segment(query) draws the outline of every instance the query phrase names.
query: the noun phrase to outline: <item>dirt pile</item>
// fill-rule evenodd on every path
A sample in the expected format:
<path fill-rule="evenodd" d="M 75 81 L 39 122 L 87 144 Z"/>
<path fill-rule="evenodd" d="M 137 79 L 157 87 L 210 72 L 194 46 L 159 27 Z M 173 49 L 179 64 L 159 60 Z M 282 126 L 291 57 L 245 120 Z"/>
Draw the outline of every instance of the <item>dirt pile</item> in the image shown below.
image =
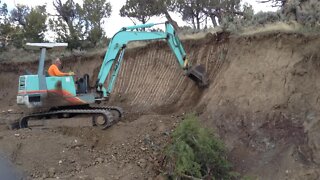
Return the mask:
<path fill-rule="evenodd" d="M 320 40 L 318 36 L 305 36 L 292 33 L 273 33 L 259 36 L 233 37 L 227 34 L 208 34 L 205 39 L 195 40 L 188 40 L 183 42 L 190 61 L 194 64 L 203 63 L 206 67 L 211 85 L 206 90 L 199 90 L 183 73 L 170 50 L 165 43 L 161 42 L 152 43 L 144 47 L 127 50 L 110 103 L 114 105 L 121 105 L 128 111 L 126 125 L 117 126 L 103 132 L 95 131 L 90 128 L 84 129 L 70 128 L 56 131 L 59 135 L 80 139 L 89 143 L 95 142 L 94 137 L 99 140 L 97 149 L 104 149 L 100 155 L 117 153 L 119 159 L 116 163 L 135 164 L 130 171 L 144 174 L 138 177 L 154 177 L 158 172 L 150 169 L 150 175 L 139 169 L 135 162 L 150 163 L 154 157 L 151 152 L 152 159 L 143 158 L 144 153 L 139 144 L 140 140 L 145 138 L 146 134 L 152 135 L 153 130 L 160 126 L 160 120 L 168 122 L 166 126 L 170 131 L 181 118 L 176 117 L 185 112 L 196 111 L 199 115 L 204 125 L 215 129 L 217 133 L 225 142 L 230 152 L 230 159 L 234 162 L 236 170 L 243 174 L 268 179 L 282 179 L 286 178 L 295 179 L 318 179 L 320 173 L 317 169 L 320 162 L 319 144 L 320 128 L 319 94 L 320 85 L 318 81 L 320 74 L 320 54 L 318 50 Z M 35 73 L 37 67 L 36 63 L 1 64 L 0 69 L 2 87 L 0 91 L 1 104 L 0 108 L 5 109 L 14 108 L 17 82 L 17 75 L 23 72 L 27 67 Z M 77 75 L 89 73 L 93 86 L 103 58 L 103 54 L 89 57 L 74 57 L 64 60 L 64 69 L 75 71 Z M 160 135 L 153 135 L 157 142 L 163 145 L 168 140 L 166 136 Z M 96 159 L 84 151 L 81 156 L 92 159 Z M 58 136 L 46 131 L 41 136 Z M 125 143 L 134 144 L 126 148 L 121 147 Z M 169 120 L 174 113 L 174 121 Z M 126 179 L 121 174 L 116 177 Z M 118 150 L 113 151 L 114 143 Z M 62 138 L 53 141 L 61 142 Z M 43 161 L 49 163 L 49 159 Z M 101 163 L 108 167 L 107 163 Z M 99 173 L 99 170 L 91 170 Z"/>

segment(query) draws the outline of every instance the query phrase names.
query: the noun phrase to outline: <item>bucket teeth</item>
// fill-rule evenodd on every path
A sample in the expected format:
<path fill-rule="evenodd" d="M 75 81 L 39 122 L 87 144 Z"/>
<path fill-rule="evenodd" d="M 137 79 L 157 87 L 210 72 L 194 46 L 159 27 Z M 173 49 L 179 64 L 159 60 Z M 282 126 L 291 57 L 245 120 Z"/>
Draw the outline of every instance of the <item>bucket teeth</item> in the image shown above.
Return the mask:
<path fill-rule="evenodd" d="M 196 82 L 196 83 L 199 87 L 203 88 L 208 86 L 208 81 L 204 65 L 201 64 L 199 65 L 194 66 L 187 70 L 186 75 L 191 79 Z"/>

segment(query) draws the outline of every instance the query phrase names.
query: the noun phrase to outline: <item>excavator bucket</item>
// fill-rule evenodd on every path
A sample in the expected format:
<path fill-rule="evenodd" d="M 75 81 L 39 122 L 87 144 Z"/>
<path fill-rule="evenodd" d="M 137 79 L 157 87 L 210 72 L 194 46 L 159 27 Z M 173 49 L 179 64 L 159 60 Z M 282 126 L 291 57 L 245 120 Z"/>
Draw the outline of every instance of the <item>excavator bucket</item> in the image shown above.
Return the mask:
<path fill-rule="evenodd" d="M 204 65 L 201 64 L 199 65 L 194 66 L 187 70 L 186 75 L 191 79 L 196 82 L 196 83 L 199 87 L 204 88 L 208 86 L 208 81 L 207 76 L 206 74 Z"/>

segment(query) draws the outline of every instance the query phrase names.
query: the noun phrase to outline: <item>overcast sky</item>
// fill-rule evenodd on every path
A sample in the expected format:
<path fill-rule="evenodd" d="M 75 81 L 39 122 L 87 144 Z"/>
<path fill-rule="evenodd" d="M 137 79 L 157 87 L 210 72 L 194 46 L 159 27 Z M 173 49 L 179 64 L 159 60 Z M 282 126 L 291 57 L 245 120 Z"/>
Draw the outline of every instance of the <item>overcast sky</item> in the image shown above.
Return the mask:
<path fill-rule="evenodd" d="M 109 0 L 110 3 L 111 1 L 112 8 L 112 12 L 111 17 L 106 19 L 105 24 L 105 30 L 108 37 L 110 37 L 123 27 L 133 25 L 132 21 L 128 18 L 120 17 L 119 12 L 120 8 L 125 4 L 126 0 Z M 16 3 L 17 4 L 22 4 L 30 6 L 44 5 L 45 3 L 47 6 L 47 12 L 52 13 L 50 14 L 55 14 L 55 11 L 53 7 L 53 0 L 1 0 L 2 3 L 6 3 L 8 6 L 9 10 L 13 9 Z M 252 5 L 255 11 L 255 12 L 264 11 L 274 11 L 277 9 L 273 8 L 272 8 L 270 4 L 261 4 L 256 2 L 256 0 L 242 0 Z M 172 13 L 173 19 L 177 21 L 179 25 L 185 25 L 185 24 L 178 15 Z M 150 22 L 164 22 L 166 18 L 154 18 L 150 20 L 148 21 Z M 76 2 L 82 4 L 82 0 L 73 0 Z M 67 0 L 63 0 L 64 3 Z M 51 39 L 50 36 L 49 39 Z"/>

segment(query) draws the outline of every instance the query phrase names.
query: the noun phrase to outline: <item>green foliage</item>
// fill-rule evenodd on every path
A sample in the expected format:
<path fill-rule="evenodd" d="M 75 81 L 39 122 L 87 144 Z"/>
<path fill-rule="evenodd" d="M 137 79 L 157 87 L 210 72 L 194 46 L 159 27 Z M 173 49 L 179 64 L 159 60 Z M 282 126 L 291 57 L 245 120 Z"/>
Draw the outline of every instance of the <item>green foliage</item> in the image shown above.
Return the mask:
<path fill-rule="evenodd" d="M 18 4 L 10 13 L 11 14 L 10 18 L 12 22 L 15 22 L 19 24 L 17 25 L 24 26 L 26 22 L 26 17 L 29 13 L 30 12 L 30 8 L 28 6 L 24 5 L 22 5 Z"/>
<path fill-rule="evenodd" d="M 250 5 L 246 3 L 243 5 L 243 19 L 246 20 L 252 20 L 254 15 L 254 10 L 252 6 L 253 5 Z"/>
<path fill-rule="evenodd" d="M 141 0 L 127 0 L 125 5 L 120 9 L 120 15 L 123 17 L 129 17 L 134 23 L 134 20 L 130 18 L 132 18 L 136 19 L 144 24 L 145 23 L 153 16 L 158 15 L 161 13 L 161 9 L 160 11 L 157 1 L 158 2 L 160 1 Z"/>
<path fill-rule="evenodd" d="M 191 24 L 194 29 L 200 29 L 203 22 L 206 22 L 207 19 L 210 18 L 214 26 L 217 26 L 222 23 L 223 19 L 229 19 L 228 22 L 237 16 L 243 14 L 240 11 L 240 0 L 231 0 L 233 1 L 227 0 L 175 0 L 173 4 L 175 11 L 181 14 L 183 20 Z"/>
<path fill-rule="evenodd" d="M 174 5 L 176 10 L 179 14 L 181 14 L 183 20 L 191 24 L 194 29 L 200 29 L 201 27 L 200 28 L 201 23 L 205 21 L 206 17 L 203 11 L 203 10 L 205 3 L 208 0 L 176 0 Z"/>
<path fill-rule="evenodd" d="M 46 23 L 47 17 L 46 10 L 46 6 L 38 6 L 36 7 L 31 9 L 31 11 L 26 15 L 25 20 L 25 25 L 23 29 L 24 33 L 24 38 L 25 38 L 27 42 L 43 42 L 45 37 L 44 36 L 45 31 L 46 33 L 47 27 Z"/>
<path fill-rule="evenodd" d="M 241 19 L 241 26 L 244 27 L 253 26 L 266 25 L 266 24 L 278 22 L 283 20 L 283 16 L 281 15 L 280 11 L 275 11 L 277 12 L 258 12 L 258 13 L 251 16 L 247 18 Z"/>
<path fill-rule="evenodd" d="M 107 18 L 110 17 L 112 10 L 111 4 L 105 0 L 84 0 L 83 8 L 82 8 L 84 13 L 83 13 L 86 24 L 88 35 L 87 40 L 91 43 L 92 47 L 97 45 L 98 42 L 104 37 L 104 33 L 102 27 L 103 22 L 103 18 Z"/>
<path fill-rule="evenodd" d="M 263 2 L 273 2 L 275 6 L 277 6 L 281 7 L 281 10 L 275 13 L 270 12 L 266 13 L 262 13 L 262 12 L 257 14 L 256 17 L 255 21 L 262 22 L 273 22 L 280 21 L 284 22 L 291 21 L 296 21 L 304 26 L 304 28 L 320 28 L 320 4 L 318 0 L 283 0 L 268 0 Z"/>
<path fill-rule="evenodd" d="M 27 42 L 43 42 L 45 37 L 44 38 L 44 34 L 47 29 L 46 22 L 47 17 L 46 10 L 46 6 L 38 6 L 34 8 L 30 8 L 24 5 L 18 5 L 11 11 L 9 16 L 5 3 L 0 9 L 0 13 L 1 19 L 0 27 L 1 37 L 0 35 L 1 43 L 1 47 L 5 47 L 11 44 L 16 47 L 21 48 Z"/>
<path fill-rule="evenodd" d="M 261 24 L 273 23 L 278 22 L 282 20 L 280 12 L 260 12 L 254 15 L 252 21 L 253 19 L 254 24 L 252 25 L 258 24 L 263 25 Z"/>
<path fill-rule="evenodd" d="M 0 2 L 0 21 L 3 22 L 6 18 L 8 13 L 7 4 L 5 3 L 4 2 L 1 6 L 1 0 Z"/>
<path fill-rule="evenodd" d="M 123 17 L 128 17 L 135 24 L 136 24 L 135 20 L 137 20 L 143 23 L 145 23 L 153 16 L 165 16 L 167 20 L 168 21 L 173 25 L 177 32 L 178 30 L 179 32 L 179 27 L 176 21 L 174 21 L 169 13 L 169 11 L 175 11 L 175 0 L 155 0 L 151 1 L 147 0 L 127 0 L 120 10 L 120 15 Z"/>
<path fill-rule="evenodd" d="M 215 179 L 213 178 L 222 179 L 228 179 L 232 177 L 231 168 L 229 163 L 226 158 L 226 152 L 223 143 L 214 136 L 213 132 L 206 128 L 202 128 L 199 123 L 195 115 L 191 114 L 191 115 L 186 116 L 185 120 L 179 125 L 173 134 L 172 138 L 173 142 L 168 147 L 166 153 L 168 158 L 167 161 L 169 171 L 173 171 L 173 175 L 176 177 L 187 177 L 202 178 Z"/>
<path fill-rule="evenodd" d="M 83 5 L 83 9 L 85 18 L 88 22 L 90 25 L 99 26 L 101 25 L 101 22 L 103 18 L 107 18 L 110 17 L 112 10 L 111 4 L 105 0 L 84 0 Z"/>
<path fill-rule="evenodd" d="M 72 0 L 68 0 L 64 3 L 61 2 L 61 0 L 55 0 L 54 5 L 55 8 L 58 13 L 58 18 L 53 18 L 49 20 L 49 25 L 52 30 L 56 32 L 57 36 L 57 41 L 62 42 L 67 42 L 69 45 L 69 49 L 93 47 L 103 38 L 104 34 L 103 29 L 102 31 L 103 18 L 108 18 L 111 14 L 111 4 L 105 0 L 84 0 L 83 7 L 76 3 Z"/>
<path fill-rule="evenodd" d="M 86 30 L 83 17 L 81 13 L 82 13 L 82 10 L 80 5 L 72 0 L 68 0 L 64 3 L 61 2 L 61 0 L 55 0 L 53 4 L 55 8 L 58 13 L 58 18 L 54 19 L 50 19 L 50 22 L 49 22 L 51 30 L 52 30 L 57 33 L 57 37 L 58 36 L 56 40 L 59 42 L 67 42 L 70 49 L 74 49 L 80 47 L 81 44 L 80 41 L 84 40 Z"/>
<path fill-rule="evenodd" d="M 301 24 L 308 27 L 315 28 L 320 28 L 320 2 L 317 0 L 292 0 L 294 1 L 289 1 L 285 7 L 284 8 L 284 14 L 287 16 L 285 17 L 292 18 L 288 20 L 295 20 Z"/>
<path fill-rule="evenodd" d="M 0 50 L 4 50 L 8 43 L 8 38 L 11 31 L 12 33 L 12 29 L 8 19 L 8 11 L 6 3 L 1 4 L 1 0 L 0 3 Z"/>

